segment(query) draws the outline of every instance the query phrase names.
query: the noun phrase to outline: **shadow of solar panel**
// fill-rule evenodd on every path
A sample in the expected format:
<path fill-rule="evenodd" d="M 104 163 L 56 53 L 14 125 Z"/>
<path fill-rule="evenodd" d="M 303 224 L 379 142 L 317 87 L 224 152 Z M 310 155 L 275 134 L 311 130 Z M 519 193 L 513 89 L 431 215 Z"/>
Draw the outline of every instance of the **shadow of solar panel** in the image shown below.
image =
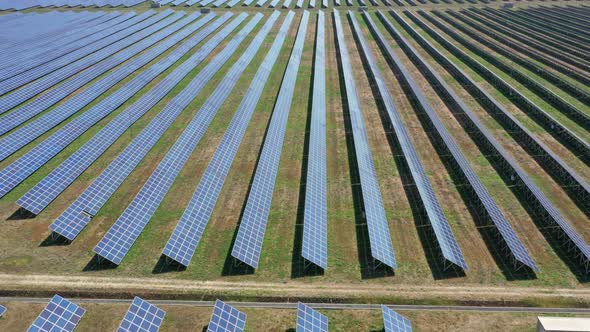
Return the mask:
<path fill-rule="evenodd" d="M 369 239 L 372 256 L 378 261 L 392 268 L 397 266 L 386 216 L 380 191 L 372 154 L 369 147 L 367 135 L 361 109 L 345 39 L 341 19 L 338 11 L 334 10 L 334 20 L 336 29 L 337 41 L 342 66 L 351 125 L 360 181 L 364 207 L 369 235 Z"/>
<path fill-rule="evenodd" d="M 327 268 L 327 184 L 326 157 L 326 108 L 325 55 L 325 21 L 324 14 L 321 10 L 318 14 L 314 70 L 311 123 L 308 166 L 306 185 L 302 252 L 302 256 L 309 261 L 325 269 Z"/>
<path fill-rule="evenodd" d="M 0 317 L 4 315 L 7 310 L 6 307 L 5 307 L 1 305 L 0 306 Z"/>
<path fill-rule="evenodd" d="M 115 264 L 119 264 L 149 221 L 168 191 L 174 180 L 194 150 L 221 106 L 231 91 L 221 86 L 206 101 L 162 160 L 133 200 L 97 245 L 94 250 L 97 254 Z M 191 102 L 206 84 L 219 70 L 237 50 L 241 43 L 261 20 L 264 15 L 257 13 L 214 59 L 187 85 L 183 91 L 169 103 L 179 105 L 183 110 Z"/>
<path fill-rule="evenodd" d="M 124 317 L 118 329 L 119 332 L 157 332 L 162 324 L 165 315 L 165 311 L 138 297 L 135 297 L 132 303 Z"/>
<path fill-rule="evenodd" d="M 283 144 L 285 130 L 292 100 L 309 18 L 309 11 L 304 11 L 293 48 L 274 108 L 267 134 L 257 167 L 256 172 L 233 248 L 231 255 L 235 258 L 254 268 L 257 267 L 265 231 Z"/>
<path fill-rule="evenodd" d="M 82 308 L 58 295 L 54 295 L 54 296 L 30 327 L 29 326 L 28 332 L 66 332 L 73 331 L 84 314 L 86 310 Z"/>
<path fill-rule="evenodd" d="M 328 317 L 322 314 L 308 306 L 303 303 L 299 302 L 298 304 L 297 321 L 297 325 L 296 332 L 328 332 Z"/>
<path fill-rule="evenodd" d="M 382 311 L 384 324 L 384 328 L 385 332 L 412 332 L 411 321 L 384 305 L 381 305 Z"/>
<path fill-rule="evenodd" d="M 268 53 L 256 74 L 248 90 L 236 112 L 224 136 L 200 181 L 194 193 L 179 222 L 164 249 L 163 254 L 184 266 L 189 265 L 210 217 L 224 182 L 248 125 L 250 119 L 270 73 L 272 67 L 278 56 L 284 40 L 288 32 L 294 13 L 290 11 Z M 245 68 L 255 54 L 279 15 L 279 11 L 275 11 L 255 39 L 242 58 L 232 67 L 231 71 L 236 71 L 232 68 Z M 231 75 L 233 83 L 238 79 L 238 75 Z"/>
<path fill-rule="evenodd" d="M 246 314 L 227 304 L 220 300 L 216 300 L 212 316 L 207 328 L 207 332 L 240 332 L 244 330 L 246 321 Z"/>

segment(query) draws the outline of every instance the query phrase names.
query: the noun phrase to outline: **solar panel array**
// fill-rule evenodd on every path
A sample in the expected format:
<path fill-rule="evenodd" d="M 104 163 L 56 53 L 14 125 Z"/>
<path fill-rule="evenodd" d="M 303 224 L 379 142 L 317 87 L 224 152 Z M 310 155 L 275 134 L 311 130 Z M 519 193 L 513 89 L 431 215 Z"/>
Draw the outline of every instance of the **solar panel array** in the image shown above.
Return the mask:
<path fill-rule="evenodd" d="M 98 255 L 114 263 L 119 264 L 139 235 L 161 202 L 208 127 L 232 89 L 221 86 L 210 96 L 185 129 L 133 200 L 114 224 L 96 246 L 94 250 Z M 206 84 L 233 55 L 241 43 L 261 20 L 264 15 L 257 13 L 236 35 L 228 44 L 186 87 L 183 91 L 170 102 L 185 109 Z"/>
<path fill-rule="evenodd" d="M 3 117 L 0 123 L 0 134 L 3 134 L 15 128 L 80 89 L 93 80 L 115 67 L 128 60 L 151 45 L 164 38 L 163 34 L 167 34 L 170 29 L 166 29 L 144 40 L 133 45 L 119 53 L 115 54 L 67 80 L 67 84 L 60 85 L 44 92 L 27 103 L 17 108 L 12 112 Z M 58 107 L 60 116 L 55 116 L 56 120 L 60 119 L 64 119 L 91 102 L 118 82 L 117 78 L 122 76 L 113 73 L 109 75 L 109 80 L 101 80 L 101 84 L 96 84 L 93 89 L 84 89 L 85 93 L 71 97 L 76 101 L 68 101 L 68 105 L 75 105 L 75 107 L 66 111 L 64 106 Z M 134 68 L 125 66 L 117 71 L 129 73 Z M 57 114 L 52 109 L 51 114 Z"/>
<path fill-rule="evenodd" d="M 227 304 L 220 300 L 216 300 L 212 316 L 209 323 L 207 327 L 207 332 L 240 332 L 244 330 L 246 321 L 246 314 Z"/>
<path fill-rule="evenodd" d="M 58 58 L 0 82 L 0 94 L 5 94 L 17 88 L 23 87 L 0 99 L 0 112 L 4 112 L 9 109 L 44 91 L 71 76 L 136 42 L 159 29 L 163 26 L 152 26 L 163 20 L 169 24 L 171 23 L 168 17 L 174 12 L 170 10 L 153 16 L 153 12 L 149 11 L 128 20 L 136 23 L 124 29 L 108 36 L 106 32 L 100 33 L 103 38 L 82 48 L 76 50 Z M 176 19 L 180 17 L 177 12 Z"/>
<path fill-rule="evenodd" d="M 296 332 L 328 332 L 328 317 L 322 314 L 308 306 L 303 303 L 299 302 L 298 304 L 297 319 L 297 325 Z"/>
<path fill-rule="evenodd" d="M 213 157 L 203 175 L 191 199 L 174 231 L 163 250 L 163 254 L 181 264 L 185 266 L 189 265 L 210 217 L 226 177 L 258 101 L 273 66 L 276 61 L 295 13 L 289 12 L 260 68 L 257 72 L 249 88 L 224 135 Z M 280 12 L 274 12 L 261 31 L 245 53 L 231 69 L 237 72 L 241 66 L 245 68 L 255 54 L 274 23 L 278 18 Z M 234 85 L 238 75 L 234 75 L 227 75 Z M 236 78 L 231 80 L 231 76 Z"/>
<path fill-rule="evenodd" d="M 31 325 L 27 331 L 30 332 L 69 332 L 74 330 L 85 313 L 86 310 L 58 295 L 54 295 L 53 297 L 44 309 Z"/>
<path fill-rule="evenodd" d="M 309 151 L 305 199 L 302 256 L 309 261 L 325 269 L 327 268 L 327 205 L 326 136 L 326 112 L 325 49 L 325 21 L 324 14 L 321 10 L 318 14 L 316 34 L 314 65 L 314 77 L 312 101 L 311 127 L 309 141 Z"/>
<path fill-rule="evenodd" d="M 537 266 L 524 245 L 520 240 L 510 224 L 493 199 L 491 195 L 487 190 L 458 147 L 442 123 L 434 113 L 428 111 L 426 113 L 434 124 L 437 130 L 468 181 L 491 220 L 497 228 L 513 256 L 520 263 L 534 270 L 538 270 Z M 415 56 L 416 59 L 422 63 L 425 69 L 429 71 L 440 86 L 451 93 L 453 93 L 453 99 L 457 101 L 462 107 L 467 108 L 452 91 L 450 87 L 424 60 Z M 418 55 L 417 52 L 409 43 L 381 13 L 380 16 L 387 28 L 397 34 L 398 43 L 412 54 Z"/>
<path fill-rule="evenodd" d="M 372 156 L 369 145 L 357 92 L 344 36 L 341 20 L 338 11 L 334 9 L 334 16 L 338 46 L 346 91 L 346 96 L 352 129 L 356 158 L 360 179 L 364 208 L 369 234 L 371 253 L 376 260 L 392 268 L 397 266 L 387 220 Z"/>
<path fill-rule="evenodd" d="M 257 267 L 267 222 L 284 139 L 285 130 L 293 96 L 309 18 L 309 11 L 304 11 L 291 54 L 276 101 L 254 178 L 248 197 L 246 205 L 233 248 L 231 255 L 235 258 L 254 268 Z"/>
<path fill-rule="evenodd" d="M 181 104 L 171 102 L 166 105 L 128 146 L 113 160 L 97 178 L 50 227 L 55 232 L 72 241 L 107 201 L 121 184 L 145 156 L 184 109 Z M 188 74 L 198 65 L 231 33 L 243 22 L 247 15 L 243 14 L 239 16 L 212 37 L 189 58 L 174 70 L 167 78 L 171 84 L 175 84 Z M 213 32 L 229 19 L 232 15 L 230 12 L 225 14 L 196 34 L 190 41 L 197 43 Z M 183 51 L 187 52 L 191 49 L 187 48 Z M 176 99 L 182 98 L 177 96 Z"/>
<path fill-rule="evenodd" d="M 58 0 L 4 0 L 0 2 L 0 10 L 24 10 L 36 7 L 46 8 L 49 7 L 67 7 L 71 8 L 76 7 L 117 7 L 121 6 L 127 8 L 135 6 L 146 1 L 147 0 L 74 0 L 70 1 Z"/>
<path fill-rule="evenodd" d="M 384 324 L 384 328 L 385 332 L 412 332 L 412 326 L 410 320 L 399 314 L 385 305 L 381 305 Z"/>
<path fill-rule="evenodd" d="M 467 108 L 460 108 L 470 120 L 502 158 L 514 173 L 515 177 L 521 180 L 523 185 L 527 188 L 530 194 L 543 210 L 547 218 L 554 222 L 563 232 L 569 241 L 575 245 L 587 270 L 590 266 L 590 247 L 585 241 L 582 236 L 579 235 L 539 188 L 535 183 L 522 169 L 519 165 L 494 137 L 490 133 L 474 113 Z M 482 93 L 497 109 L 506 111 L 493 97 L 482 90 L 477 83 L 468 76 L 459 68 L 451 62 L 447 61 L 448 65 L 452 67 L 456 73 L 457 73 L 472 86 L 478 88 Z M 422 43 L 430 50 L 437 50 L 429 43 Z M 418 40 L 423 40 L 419 37 Z"/>
<path fill-rule="evenodd" d="M 157 332 L 159 329 L 162 323 L 166 313 L 161 309 L 146 301 L 138 297 L 135 297 L 124 317 L 118 329 L 118 332 Z"/>
<path fill-rule="evenodd" d="M 157 103 L 174 87 L 178 80 L 162 80 L 150 93 L 145 94 L 132 105 L 112 119 L 104 128 L 36 185 L 21 197 L 16 203 L 33 213 L 38 214 L 64 190 L 134 123 Z M 172 47 L 213 19 L 216 15 L 211 13 L 180 32 L 158 45 L 149 56 L 145 59 L 145 63 Z M 176 49 L 164 59 L 157 64 L 163 71 L 173 64 L 191 49 L 201 38 L 197 38 Z M 191 16 L 186 20 L 192 20 Z"/>
<path fill-rule="evenodd" d="M 138 92 L 152 80 L 161 74 L 167 67 L 160 64 L 155 64 L 139 74 L 117 91 L 102 100 L 87 111 L 65 125 L 41 143 L 36 146 L 14 162 L 9 165 L 0 172 L 0 198 L 6 194 L 74 140 L 85 132 L 100 120 L 109 114 Z M 21 135 L 34 133 L 32 138 L 28 137 L 25 139 L 32 139 L 45 128 L 51 127 L 55 120 L 48 113 L 48 117 L 41 118 L 38 124 L 36 120 L 25 127 L 13 133 Z M 142 64 L 165 51 L 165 48 L 156 48 L 143 57 L 138 58 L 134 65 Z M 184 20 L 172 27 L 167 33 L 171 33 L 191 22 L 195 18 L 189 17 L 186 21 Z M 11 142 L 12 134 L 5 138 Z M 1 147 L 5 140 L 0 140 Z"/>

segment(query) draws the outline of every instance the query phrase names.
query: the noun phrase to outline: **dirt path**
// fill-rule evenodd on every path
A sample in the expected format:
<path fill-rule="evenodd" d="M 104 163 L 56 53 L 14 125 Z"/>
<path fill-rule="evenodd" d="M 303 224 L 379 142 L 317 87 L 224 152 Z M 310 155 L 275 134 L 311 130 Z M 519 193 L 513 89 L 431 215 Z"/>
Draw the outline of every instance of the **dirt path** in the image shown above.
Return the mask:
<path fill-rule="evenodd" d="M 129 278 L 106 278 L 98 277 L 0 274 L 0 294 L 10 294 L 25 295 L 59 293 L 98 297 L 123 297 L 142 294 L 157 298 L 179 298 L 202 299 L 222 295 L 229 298 L 242 299 L 273 299 L 278 301 L 299 298 L 320 299 L 337 302 L 355 299 L 369 298 L 373 301 L 389 301 L 407 303 L 473 303 L 501 305 L 510 305 L 516 303 L 546 305 L 565 304 L 586 307 L 590 307 L 590 289 L 578 289 L 523 287 L 493 287 L 476 285 L 470 286 L 444 286 L 394 285 L 390 286 L 378 285 L 319 283 L 315 284 L 295 282 L 276 283 L 219 281 L 199 281 Z"/>

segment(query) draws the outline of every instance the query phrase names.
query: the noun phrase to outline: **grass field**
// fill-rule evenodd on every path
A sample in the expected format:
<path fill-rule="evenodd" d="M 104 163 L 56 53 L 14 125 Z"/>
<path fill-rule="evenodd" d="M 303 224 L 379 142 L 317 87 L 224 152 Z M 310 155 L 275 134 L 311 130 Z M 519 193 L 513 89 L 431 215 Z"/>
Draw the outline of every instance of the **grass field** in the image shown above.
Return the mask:
<path fill-rule="evenodd" d="M 485 230 L 470 211 L 470 202 L 462 198 L 462 187 L 431 140 L 416 109 L 383 55 L 359 12 L 354 12 L 470 268 L 464 273 L 443 271 L 431 239 L 424 230 L 428 222 L 417 208 L 418 197 L 398 146 L 392 143 L 394 133 L 384 124 L 386 115 L 371 88 L 343 6 L 340 11 L 344 25 L 346 45 L 351 55 L 353 71 L 399 267 L 394 272 L 372 267 L 367 233 L 359 203 L 360 187 L 356 168 L 352 134 L 347 113 L 343 112 L 343 87 L 336 57 L 335 35 L 331 10 L 326 10 L 326 110 L 327 110 L 328 269 L 324 272 L 306 270 L 300 257 L 308 139 L 309 139 L 316 9 L 312 11 L 289 117 L 259 268 L 254 273 L 235 266 L 230 253 L 267 128 L 292 48 L 301 16 L 299 10 L 240 146 L 211 218 L 189 267 L 182 269 L 165 265 L 161 253 L 274 38 L 287 11 L 284 11 L 254 59 L 242 75 L 170 189 L 166 197 L 119 267 L 97 265 L 93 248 L 129 204 L 152 172 L 233 64 L 239 58 L 263 23 L 258 24 L 229 60 L 176 120 L 145 158 L 72 244 L 52 243 L 48 227 L 160 111 L 235 35 L 235 31 L 199 65 L 182 82 L 123 135 L 64 192 L 35 218 L 10 217 L 19 209 L 15 201 L 79 148 L 119 113 L 147 92 L 190 55 L 189 53 L 136 95 L 77 139 L 38 171 L 0 200 L 0 222 L 4 235 L 0 241 L 0 274 L 163 279 L 172 284 L 183 281 L 216 281 L 311 285 L 320 289 L 334 284 L 352 289 L 357 286 L 384 286 L 424 285 L 429 287 L 567 288 L 587 291 L 587 279 L 580 271 L 572 270 L 535 224 L 535 216 L 530 215 L 420 71 L 396 43 L 370 8 L 371 15 L 541 269 L 537 274 L 516 271 L 498 258 L 501 247 L 484 236 Z M 388 18 L 481 120 L 587 242 L 590 241 L 589 218 L 551 175 L 491 116 L 490 113 L 441 66 L 393 18 Z M 534 331 L 535 314 L 475 314 L 458 312 L 404 312 L 419 330 L 475 330 Z M 590 167 L 531 119 L 506 97 L 414 23 L 410 24 L 440 51 L 473 78 L 586 181 L 590 179 Z M 588 142 L 590 133 L 570 120 L 531 91 L 475 55 L 431 24 L 428 24 L 461 49 L 492 70 Z M 381 317 L 377 311 L 326 311 L 335 330 L 381 330 Z M 211 311 L 208 308 L 169 307 L 164 331 L 181 331 L 188 327 L 205 326 Z M 295 311 L 247 309 L 249 330 L 257 331 L 271 318 L 277 332 L 294 328 Z M 117 327 L 126 305 L 87 305 L 86 330 L 101 326 L 97 331 Z M 30 323 L 43 306 L 8 303 L 10 314 L 0 320 L 0 329 L 18 330 Z M 590 108 L 535 74 L 511 64 L 590 115 Z M 65 121 L 0 163 L 1 170 L 65 125 Z M 134 73 L 71 118 L 78 116 L 121 87 L 139 73 Z M 559 300 L 530 299 L 531 305 L 559 304 Z M 265 12 L 265 20 L 271 10 L 236 7 L 232 11 Z M 495 53 L 462 33 L 459 34 L 489 53 Z M 64 101 L 28 121 L 30 123 L 63 103 Z M 149 9 L 147 3 L 132 9 L 138 12 Z M 422 293 L 424 299 L 446 301 Z M 150 63 L 150 66 L 173 50 L 171 49 Z M 590 87 L 574 83 L 589 94 Z M 394 297 L 375 297 L 385 300 L 400 300 Z M 583 298 L 575 304 L 588 307 Z M 496 54 L 504 62 L 510 61 Z"/>

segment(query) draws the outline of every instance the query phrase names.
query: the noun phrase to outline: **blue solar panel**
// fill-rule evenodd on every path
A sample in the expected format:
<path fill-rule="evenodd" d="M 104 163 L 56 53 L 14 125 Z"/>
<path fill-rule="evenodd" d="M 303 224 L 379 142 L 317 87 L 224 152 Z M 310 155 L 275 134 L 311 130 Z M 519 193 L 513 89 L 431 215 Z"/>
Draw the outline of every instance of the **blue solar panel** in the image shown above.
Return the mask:
<path fill-rule="evenodd" d="M 349 58 L 349 54 L 346 45 L 340 15 L 336 9 L 334 15 L 338 45 L 341 57 L 342 67 L 353 134 L 353 138 L 361 185 L 364 208 L 369 234 L 371 253 L 373 257 L 380 262 L 392 268 L 396 268 L 396 262 L 387 220 L 371 152 L 369 146 L 363 118 Z"/>
<path fill-rule="evenodd" d="M 22 88 L 0 99 L 0 114 L 36 95 L 57 84 L 66 78 L 73 75 L 139 40 L 137 37 L 143 35 L 150 30 L 148 34 L 154 33 L 153 27 L 147 28 L 170 15 L 174 11 L 167 11 L 152 17 L 144 21 L 122 30 L 112 35 L 77 50 L 66 55 L 0 82 L 0 94 L 4 94 L 17 88 L 23 86 Z M 143 16 L 140 15 L 128 21 L 134 21 Z"/>
<path fill-rule="evenodd" d="M 475 172 L 471 167 L 459 148 L 454 141 L 440 120 L 436 117 L 434 113 L 427 112 L 427 114 L 435 125 L 436 130 L 439 131 L 445 145 L 448 147 L 463 173 L 472 187 L 490 218 L 500 233 L 515 259 L 534 270 L 538 270 L 538 268 L 526 249 L 512 228 L 509 222 L 503 214 Z M 448 85 L 423 59 L 416 57 L 417 61 L 420 61 L 425 69 L 432 73 L 432 76 L 442 88 L 449 92 L 459 107 L 465 108 L 467 107 Z M 387 21 L 385 17 L 382 17 L 387 27 L 396 32 L 403 47 L 413 54 L 417 55 L 417 52 L 401 34 Z"/>
<path fill-rule="evenodd" d="M 2 317 L 5 313 L 7 311 L 6 307 L 5 307 L 1 305 L 0 306 L 0 317 Z"/>
<path fill-rule="evenodd" d="M 85 312 L 85 309 L 82 308 L 56 294 L 50 301 L 38 317 L 29 328 L 27 332 L 66 332 L 73 331 Z"/>
<path fill-rule="evenodd" d="M 274 108 L 272 116 L 249 195 L 231 255 L 252 267 L 256 268 L 258 263 L 269 212 L 285 134 L 285 130 L 293 96 L 309 18 L 309 11 L 304 11 L 293 48 Z"/>
<path fill-rule="evenodd" d="M 67 124 L 0 172 L 0 197 L 2 197 L 63 149 L 97 122 L 105 117 L 138 92 L 152 80 L 161 74 L 166 67 L 159 63 L 152 66 L 134 78 L 123 87 L 99 102 L 90 109 Z M 8 145 L 12 151 L 22 144 L 24 140 L 32 139 L 43 131 L 43 127 L 50 127 L 56 120 L 52 116 L 60 117 L 59 114 L 52 113 L 22 128 L 14 133 L 17 137 L 28 134 L 34 137 L 23 137 L 20 142 L 16 142 L 12 134 L 0 140 L 0 148 Z M 135 69 L 165 51 L 167 49 L 157 47 L 146 54 L 132 62 Z M 191 21 L 180 22 L 181 26 L 170 27 L 172 30 L 177 30 Z M 11 153 L 8 151 L 0 151 L 0 155 L 4 152 Z M 106 81 L 102 79 L 99 84 Z M 122 73 L 117 70 L 118 75 Z M 90 89 L 97 87 L 93 85 Z"/>
<path fill-rule="evenodd" d="M 220 300 L 216 300 L 212 316 L 207 328 L 207 332 L 240 332 L 244 330 L 246 321 L 246 314 L 227 304 Z"/>
<path fill-rule="evenodd" d="M 384 324 L 384 328 L 385 332 L 412 332 L 411 322 L 406 318 L 384 305 L 381 305 Z"/>
<path fill-rule="evenodd" d="M 153 35 L 106 59 L 81 72 L 70 79 L 66 83 L 44 92 L 30 101 L 16 109 L 0 119 L 0 134 L 3 134 L 15 128 L 75 92 L 84 87 L 85 85 L 111 69 L 130 59 L 147 48 L 163 39 L 165 35 L 170 34 L 175 30 L 171 27 Z M 132 66 L 138 61 L 132 61 L 122 68 L 118 68 L 117 73 L 110 73 L 108 79 L 101 79 L 100 83 L 96 83 L 93 88 L 86 88 L 77 95 L 72 96 L 67 102 L 48 113 L 49 114 L 57 114 L 60 116 L 52 116 L 55 120 L 52 125 L 58 121 L 65 119 L 88 104 L 131 73 L 135 69 L 140 67 Z M 69 109 L 67 105 L 74 105 L 75 107 Z M 48 130 L 44 126 L 43 130 Z"/>
<path fill-rule="evenodd" d="M 88 223 L 91 217 L 97 214 L 100 209 L 155 144 L 184 109 L 174 103 L 168 103 L 129 145 L 116 158 L 65 212 L 50 226 L 53 231 L 69 239 L 73 240 Z M 171 84 L 175 84 L 197 66 L 246 18 L 242 14 L 212 37 L 187 60 L 173 71 L 168 77 Z M 191 40 L 198 42 L 213 32 L 229 19 L 233 14 L 226 13 L 221 17 L 196 34 Z"/>
<path fill-rule="evenodd" d="M 314 74 L 311 123 L 308 166 L 305 199 L 302 256 L 309 261 L 325 269 L 327 268 L 327 183 L 326 160 L 326 129 L 325 52 L 325 22 L 324 13 L 320 10 L 318 17 L 316 33 L 314 69 Z"/>
<path fill-rule="evenodd" d="M 135 297 L 132 303 L 124 317 L 118 329 L 118 332 L 157 332 L 162 324 L 165 315 L 165 311 L 138 297 Z"/>
<path fill-rule="evenodd" d="M 111 228 L 96 246 L 94 250 L 98 255 L 114 263 L 119 264 L 148 222 L 168 191 L 174 180 L 188 159 L 231 90 L 220 86 L 208 99 L 195 116 L 149 178 L 140 191 Z M 184 109 L 196 96 L 205 85 L 233 55 L 241 43 L 260 21 L 264 15 L 257 13 L 250 21 L 228 44 L 224 50 L 220 53 L 187 86 L 183 91 L 170 102 Z"/>
<path fill-rule="evenodd" d="M 166 79 L 158 83 L 149 93 L 145 94 L 129 107 L 120 113 L 93 137 L 47 176 L 18 200 L 17 204 L 31 212 L 38 214 L 65 189 L 135 122 L 147 112 L 169 92 L 176 84 L 178 80 Z M 142 62 L 147 63 L 158 55 L 172 47 L 197 30 L 216 16 L 212 13 L 163 42 L 149 52 L 147 58 Z M 198 38 L 193 38 L 176 49 L 158 63 L 167 65 L 160 68 L 163 70 L 175 63 L 202 39 L 200 34 Z M 186 18 L 190 20 L 191 16 Z"/>
<path fill-rule="evenodd" d="M 172 235 L 166 245 L 163 254 L 183 265 L 188 266 L 197 247 L 204 230 L 210 218 L 217 199 L 247 127 L 273 66 L 277 59 L 295 13 L 289 12 L 278 33 L 269 51 L 257 72 L 248 90 L 236 112 L 213 157 L 203 175 L 188 205 Z M 271 18 L 279 15 L 276 11 Z"/>
<path fill-rule="evenodd" d="M 559 211 L 536 185 L 534 181 L 523 171 L 517 163 L 480 121 L 476 115 L 466 107 L 461 108 L 470 120 L 486 138 L 497 152 L 505 160 L 507 165 L 514 171 L 516 177 L 521 180 L 528 190 L 530 194 L 546 213 L 548 222 L 553 222 L 560 230 L 561 228 L 567 239 L 573 243 L 579 254 L 587 271 L 590 267 L 590 247 L 585 241 L 572 227 Z M 544 144 L 534 138 L 531 133 L 527 130 L 500 104 L 495 99 L 480 88 L 478 84 L 453 63 L 448 60 L 448 64 L 453 67 L 455 72 L 459 73 L 463 79 L 479 89 L 490 103 L 494 105 L 496 109 L 500 111 L 508 117 L 513 119 L 513 123 L 522 129 L 525 134 L 534 139 L 535 143 L 540 146 L 548 152 L 550 156 L 555 156 L 545 146 Z M 428 49 L 438 51 L 429 43 L 424 43 Z M 558 157 L 558 162 L 562 162 Z"/>
<path fill-rule="evenodd" d="M 297 327 L 296 332 L 328 332 L 328 317 L 322 314 L 308 306 L 303 303 L 299 302 L 298 304 L 297 321 Z"/>

